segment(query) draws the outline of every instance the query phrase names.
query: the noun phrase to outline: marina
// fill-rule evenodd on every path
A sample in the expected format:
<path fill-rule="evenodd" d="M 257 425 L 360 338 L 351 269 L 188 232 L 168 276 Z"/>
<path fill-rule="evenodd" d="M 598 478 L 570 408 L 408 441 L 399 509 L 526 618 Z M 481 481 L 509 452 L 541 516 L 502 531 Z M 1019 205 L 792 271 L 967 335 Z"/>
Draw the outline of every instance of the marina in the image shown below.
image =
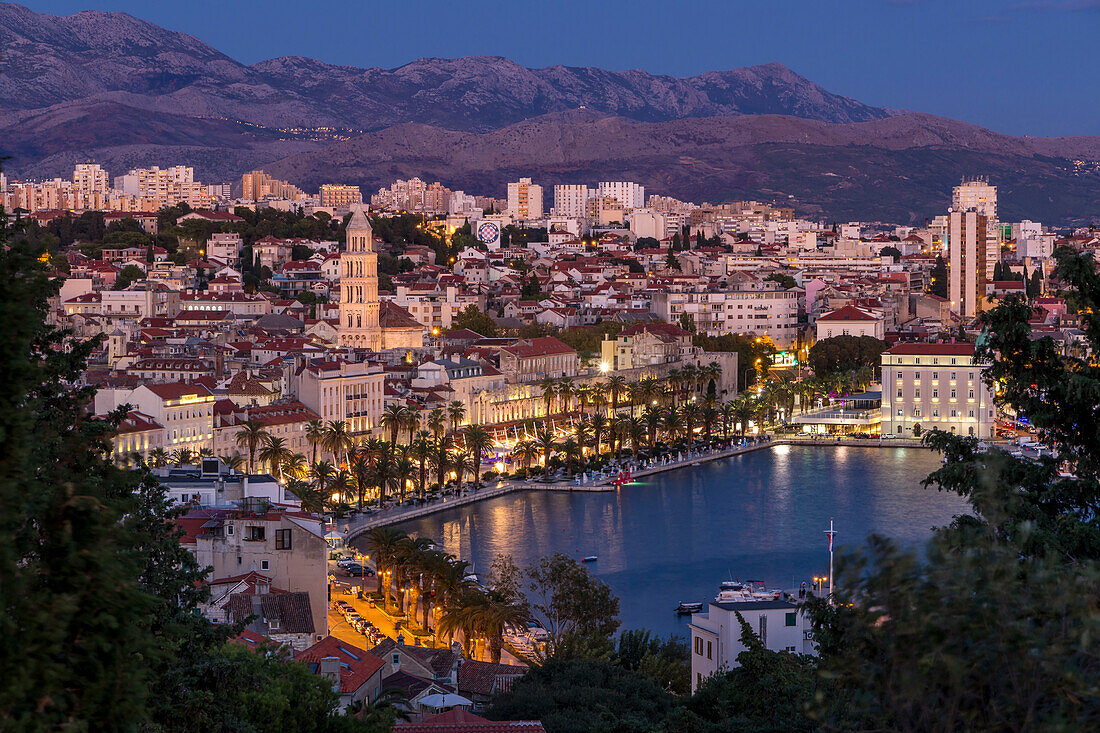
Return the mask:
<path fill-rule="evenodd" d="M 659 634 L 685 633 L 688 616 L 677 616 L 677 603 L 710 602 L 719 583 L 739 572 L 742 578 L 763 579 L 769 588 L 795 589 L 815 576 L 829 575 L 826 529 L 835 516 L 838 552 L 861 543 L 871 531 L 891 537 L 908 547 L 924 543 L 933 527 L 949 523 L 954 515 L 967 511 L 967 503 L 957 496 L 919 487 L 922 479 L 940 466 L 938 455 L 923 448 L 883 449 L 840 445 L 773 445 L 736 456 L 645 477 L 617 492 L 515 492 L 425 516 L 399 525 L 410 533 L 433 538 L 441 548 L 471 562 L 483 574 L 499 552 L 511 555 L 520 566 L 527 566 L 546 555 L 561 551 L 579 560 L 595 554 L 600 560 L 585 565 L 621 598 L 623 628 L 649 628 Z"/>

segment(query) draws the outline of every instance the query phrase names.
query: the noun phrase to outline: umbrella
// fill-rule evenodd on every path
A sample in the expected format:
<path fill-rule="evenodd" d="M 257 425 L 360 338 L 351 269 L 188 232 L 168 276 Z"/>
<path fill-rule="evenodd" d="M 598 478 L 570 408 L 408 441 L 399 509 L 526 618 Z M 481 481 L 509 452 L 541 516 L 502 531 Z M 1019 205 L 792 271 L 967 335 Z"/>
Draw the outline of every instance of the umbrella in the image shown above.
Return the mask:
<path fill-rule="evenodd" d="M 419 701 L 421 706 L 439 709 L 465 705 L 471 705 L 472 701 L 460 695 L 451 693 L 438 693 L 426 696 Z"/>

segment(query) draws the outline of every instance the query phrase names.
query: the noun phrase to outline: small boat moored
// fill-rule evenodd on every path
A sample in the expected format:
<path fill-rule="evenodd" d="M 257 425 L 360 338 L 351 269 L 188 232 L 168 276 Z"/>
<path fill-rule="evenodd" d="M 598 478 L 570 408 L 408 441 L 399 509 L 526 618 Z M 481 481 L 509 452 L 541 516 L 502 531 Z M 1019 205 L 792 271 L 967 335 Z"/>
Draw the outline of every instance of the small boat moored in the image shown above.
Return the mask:
<path fill-rule="evenodd" d="M 587 556 L 583 558 L 582 557 L 582 562 L 586 563 L 595 562 L 598 560 L 598 556 L 594 555 L 590 556 Z"/>
<path fill-rule="evenodd" d="M 674 609 L 677 615 L 686 615 L 698 613 L 701 613 L 703 609 L 703 602 L 682 602 Z"/>

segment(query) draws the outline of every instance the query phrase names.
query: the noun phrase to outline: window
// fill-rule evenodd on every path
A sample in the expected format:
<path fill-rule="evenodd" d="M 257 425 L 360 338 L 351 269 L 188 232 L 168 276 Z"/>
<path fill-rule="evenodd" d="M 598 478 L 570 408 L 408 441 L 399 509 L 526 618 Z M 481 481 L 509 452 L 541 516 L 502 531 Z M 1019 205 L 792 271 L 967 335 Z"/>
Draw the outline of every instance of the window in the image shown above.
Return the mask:
<path fill-rule="evenodd" d="M 400 664 L 400 653 L 393 653 L 391 657 L 391 661 L 392 665 L 397 666 Z"/>
<path fill-rule="evenodd" d="M 712 659 L 712 642 L 708 640 L 707 643 L 707 655 L 706 655 L 708 660 Z"/>
<path fill-rule="evenodd" d="M 956 398 L 956 391 L 955 389 L 951 389 L 950 393 L 950 397 L 953 399 Z"/>
<path fill-rule="evenodd" d="M 796 612 L 787 612 L 785 615 L 785 626 L 791 627 L 796 625 Z"/>
<path fill-rule="evenodd" d="M 971 399 L 975 398 L 974 397 L 974 390 L 970 389 L 972 390 L 969 390 L 968 397 Z"/>
<path fill-rule="evenodd" d="M 903 391 L 900 387 L 897 391 L 897 396 L 898 398 L 902 398 L 903 396 Z"/>
<path fill-rule="evenodd" d="M 288 550 L 292 549 L 291 529 L 280 529 L 275 531 L 275 550 Z"/>
<path fill-rule="evenodd" d="M 916 389 L 914 395 L 915 398 L 919 399 L 920 397 L 920 390 L 918 389 Z"/>
<path fill-rule="evenodd" d="M 701 656 L 703 647 L 703 641 L 701 637 L 696 637 L 695 642 L 695 653 Z"/>
<path fill-rule="evenodd" d="M 234 525 L 231 523 L 226 526 L 226 531 L 228 535 L 233 535 L 234 533 Z"/>
<path fill-rule="evenodd" d="M 270 570 L 270 562 L 267 560 L 261 560 L 260 565 L 260 569 L 263 570 Z"/>
<path fill-rule="evenodd" d="M 938 398 L 938 389 L 933 389 L 932 396 L 934 398 Z"/>
<path fill-rule="evenodd" d="M 245 539 L 249 541 L 264 541 L 266 538 L 265 527 L 261 526 L 247 526 Z"/>
<path fill-rule="evenodd" d="M 904 414 L 903 409 L 904 408 L 898 408 L 897 411 L 897 416 L 899 417 L 903 417 Z"/>
<path fill-rule="evenodd" d="M 932 373 L 932 379 L 936 380 L 937 378 L 938 380 L 938 372 L 934 371 Z"/>

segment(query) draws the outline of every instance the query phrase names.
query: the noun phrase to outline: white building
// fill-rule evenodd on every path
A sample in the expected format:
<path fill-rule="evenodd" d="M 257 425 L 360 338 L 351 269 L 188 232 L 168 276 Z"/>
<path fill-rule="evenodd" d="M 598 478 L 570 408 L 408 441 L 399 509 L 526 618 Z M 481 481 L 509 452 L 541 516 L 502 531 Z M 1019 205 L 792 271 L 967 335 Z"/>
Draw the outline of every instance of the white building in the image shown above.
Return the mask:
<path fill-rule="evenodd" d="M 993 268 L 997 260 L 989 261 L 990 253 L 988 223 L 987 217 L 973 208 L 965 211 L 953 210 L 948 214 L 948 232 L 947 253 L 949 296 L 951 309 L 966 319 L 972 318 L 981 311 L 987 283 L 992 280 Z M 999 244 L 993 244 L 994 258 L 999 254 Z"/>
<path fill-rule="evenodd" d="M 666 322 L 679 325 L 682 314 L 687 313 L 693 320 L 698 333 L 714 336 L 729 334 L 744 334 L 750 336 L 768 336 L 781 350 L 794 345 L 797 340 L 798 292 L 783 290 L 745 290 L 747 291 L 664 293 L 653 293 L 650 310 Z"/>
<path fill-rule="evenodd" d="M 645 187 L 632 182 L 620 182 L 599 182 L 598 187 L 598 195 L 618 201 L 622 208 L 629 210 L 644 208 L 645 204 Z"/>
<path fill-rule="evenodd" d="M 742 628 L 738 612 L 766 648 L 773 651 L 816 655 L 816 648 L 811 637 L 809 620 L 795 603 L 782 600 L 764 600 L 729 603 L 709 603 L 707 613 L 693 614 L 689 626 L 691 633 L 691 689 L 694 694 L 701 682 L 717 672 L 738 666 L 737 656 L 747 648 L 741 643 Z"/>
<path fill-rule="evenodd" d="M 816 320 L 816 340 L 820 340 L 840 336 L 870 336 L 881 340 L 885 339 L 885 320 L 851 305 L 846 305 L 838 309 L 822 315 Z"/>
<path fill-rule="evenodd" d="M 982 178 L 969 181 L 965 181 L 953 189 L 951 212 L 960 212 L 975 211 L 986 219 L 986 232 L 985 239 L 987 250 L 986 257 L 987 267 L 986 280 L 992 280 L 993 269 L 1000 256 L 1001 231 L 997 213 L 997 189 Z"/>
<path fill-rule="evenodd" d="M 637 238 L 653 238 L 659 240 L 665 238 L 667 230 L 667 217 L 662 213 L 646 208 L 636 210 L 631 213 L 629 222 L 631 231 Z"/>
<path fill-rule="evenodd" d="M 588 214 L 588 201 L 595 196 L 596 192 L 585 185 L 569 184 L 567 185 L 554 185 L 554 204 L 552 215 L 558 217 L 581 219 L 586 218 Z"/>
<path fill-rule="evenodd" d="M 541 219 L 543 215 L 543 187 L 532 183 L 532 178 L 521 178 L 518 182 L 508 183 L 507 188 L 508 213 L 514 218 L 522 220 L 532 220 Z"/>
<path fill-rule="evenodd" d="M 903 343 L 893 347 L 882 354 L 882 432 L 909 437 L 934 428 L 957 434 L 985 438 L 992 437 L 995 423 L 995 408 L 992 391 L 982 380 L 983 365 L 975 363 L 973 343 Z"/>

